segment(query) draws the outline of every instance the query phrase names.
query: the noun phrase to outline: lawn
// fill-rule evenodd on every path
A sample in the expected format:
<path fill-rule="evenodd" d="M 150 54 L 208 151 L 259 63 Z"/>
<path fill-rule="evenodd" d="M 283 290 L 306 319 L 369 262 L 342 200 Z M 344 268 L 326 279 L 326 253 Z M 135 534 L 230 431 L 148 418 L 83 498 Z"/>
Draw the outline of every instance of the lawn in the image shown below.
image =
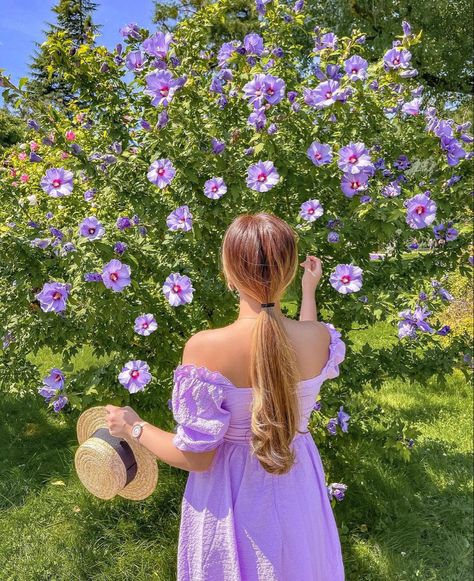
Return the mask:
<path fill-rule="evenodd" d="M 61 414 L 47 413 L 41 396 L 20 398 L 7 395 L 3 398 L 0 436 L 5 446 L 0 459 L 0 557 L 2 581 L 149 580 L 174 581 L 180 505 L 187 474 L 160 462 L 158 490 L 145 501 L 135 502 L 119 498 L 103 502 L 89 494 L 80 483 L 74 471 L 73 459 L 77 444 L 74 421 Z M 465 581 L 472 578 L 472 523 L 473 511 L 472 488 L 472 388 L 459 371 L 449 378 L 446 388 L 399 381 L 387 381 L 379 392 L 366 390 L 354 404 L 381 404 L 388 416 L 408 418 L 420 431 L 410 462 L 382 460 L 376 443 L 365 442 L 354 449 L 352 465 L 344 468 L 350 485 L 345 498 L 335 509 L 342 540 L 348 581 Z M 366 331 L 351 331 L 357 348 L 379 341 L 391 331 L 385 324 L 381 324 Z M 170 414 L 166 408 L 147 419 L 169 429 Z M 53 354 L 44 351 L 38 359 L 45 371 L 58 362 Z M 76 360 L 76 367 L 88 366 L 92 354 L 86 350 Z"/>

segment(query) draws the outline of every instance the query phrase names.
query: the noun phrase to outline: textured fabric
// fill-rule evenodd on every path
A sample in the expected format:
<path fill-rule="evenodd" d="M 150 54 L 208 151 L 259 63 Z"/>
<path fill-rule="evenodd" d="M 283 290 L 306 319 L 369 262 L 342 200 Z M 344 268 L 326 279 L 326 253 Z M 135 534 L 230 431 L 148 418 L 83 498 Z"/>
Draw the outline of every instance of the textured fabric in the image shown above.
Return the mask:
<path fill-rule="evenodd" d="M 175 369 L 172 409 L 177 425 L 173 442 L 181 450 L 201 452 L 217 448 L 211 467 L 206 472 L 189 472 L 181 509 L 177 572 L 178 581 L 344 581 L 344 569 L 338 532 L 327 491 L 324 471 L 317 446 L 307 428 L 316 397 L 324 380 L 339 376 L 339 364 L 344 360 L 346 348 L 339 332 L 329 323 L 325 323 L 331 335 L 328 360 L 320 374 L 299 383 L 301 414 L 300 434 L 295 435 L 293 442 L 297 461 L 288 474 L 270 475 L 251 454 L 249 449 L 252 388 L 238 388 L 219 372 L 192 365 L 180 365 Z"/>

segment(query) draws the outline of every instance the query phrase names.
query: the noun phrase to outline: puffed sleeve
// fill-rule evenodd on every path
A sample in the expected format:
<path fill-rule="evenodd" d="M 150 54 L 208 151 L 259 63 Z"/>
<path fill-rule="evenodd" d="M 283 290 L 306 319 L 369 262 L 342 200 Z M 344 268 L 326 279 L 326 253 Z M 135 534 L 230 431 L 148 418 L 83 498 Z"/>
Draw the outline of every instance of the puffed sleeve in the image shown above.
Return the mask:
<path fill-rule="evenodd" d="M 331 323 L 326 323 L 322 323 L 327 327 L 330 333 L 329 357 L 327 362 L 321 373 L 325 379 L 331 379 L 336 377 L 340 374 L 339 365 L 344 359 L 346 352 L 346 346 L 344 342 L 341 338 L 341 335 Z"/>
<path fill-rule="evenodd" d="M 222 407 L 225 395 L 225 391 L 223 377 L 217 372 L 213 372 L 204 367 L 199 367 L 189 364 L 187 365 L 178 365 L 174 372 L 174 384 L 171 401 L 173 415 L 177 425 L 173 442 L 176 447 L 182 451 L 205 452 L 215 449 L 221 442 L 229 426 L 231 413 Z"/>

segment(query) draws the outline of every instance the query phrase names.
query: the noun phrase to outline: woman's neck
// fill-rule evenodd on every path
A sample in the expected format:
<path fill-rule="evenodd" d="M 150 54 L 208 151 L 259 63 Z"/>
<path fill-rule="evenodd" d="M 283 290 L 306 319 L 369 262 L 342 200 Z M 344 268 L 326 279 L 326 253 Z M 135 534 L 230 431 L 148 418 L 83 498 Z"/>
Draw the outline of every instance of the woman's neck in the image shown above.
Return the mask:
<path fill-rule="evenodd" d="M 239 313 L 238 318 L 257 317 L 262 309 L 260 302 L 249 296 L 244 293 L 239 293 Z M 272 307 L 274 313 L 277 314 L 282 315 L 280 305 L 280 300 L 278 299 L 270 301 L 276 304 Z"/>

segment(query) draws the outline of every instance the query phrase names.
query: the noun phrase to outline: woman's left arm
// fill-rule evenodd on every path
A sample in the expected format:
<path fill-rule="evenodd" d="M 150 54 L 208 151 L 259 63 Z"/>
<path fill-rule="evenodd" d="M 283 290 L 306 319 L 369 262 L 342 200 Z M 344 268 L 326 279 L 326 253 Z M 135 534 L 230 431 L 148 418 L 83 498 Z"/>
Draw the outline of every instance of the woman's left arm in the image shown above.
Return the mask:
<path fill-rule="evenodd" d="M 174 432 L 167 432 L 147 422 L 144 425 L 138 442 L 146 448 L 159 459 L 174 467 L 182 469 L 190 472 L 194 471 L 198 472 L 207 470 L 211 464 L 216 450 L 212 450 L 207 452 L 199 452 L 181 451 L 173 443 Z M 109 432 L 113 435 L 119 437 L 126 435 L 132 438 L 131 431 L 133 424 L 138 421 L 144 421 L 138 415 L 130 406 L 120 407 L 109 404 L 105 406 L 107 411 L 107 419 L 109 426 Z"/>

